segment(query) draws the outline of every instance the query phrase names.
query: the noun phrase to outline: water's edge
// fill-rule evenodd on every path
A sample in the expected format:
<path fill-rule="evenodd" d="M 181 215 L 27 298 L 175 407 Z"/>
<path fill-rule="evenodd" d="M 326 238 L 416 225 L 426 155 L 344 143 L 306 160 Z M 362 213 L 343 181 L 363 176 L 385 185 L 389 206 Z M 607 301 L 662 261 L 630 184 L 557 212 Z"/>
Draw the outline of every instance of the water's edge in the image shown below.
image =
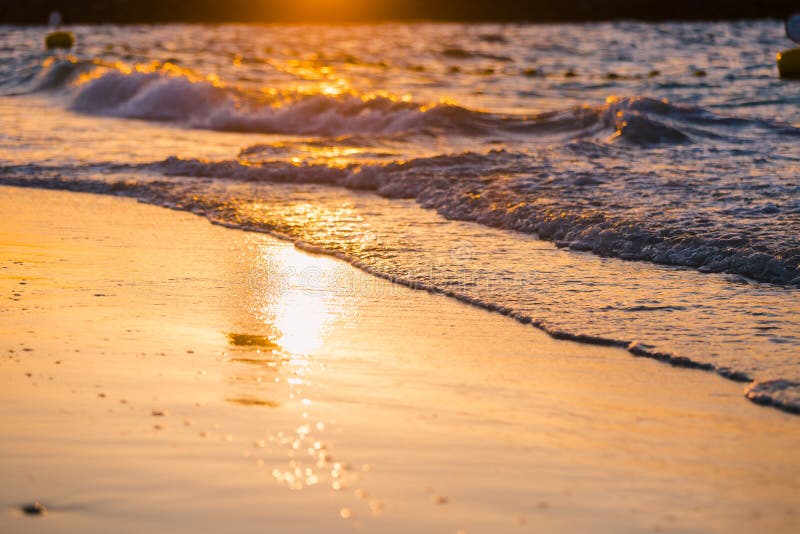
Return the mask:
<path fill-rule="evenodd" d="M 134 199 L 141 203 L 194 214 L 202 217 L 212 224 L 240 231 L 262 233 L 293 244 L 296 248 L 307 253 L 323 255 L 339 259 L 368 274 L 411 289 L 424 291 L 452 298 L 460 302 L 508 317 L 524 325 L 531 325 L 555 339 L 593 345 L 623 348 L 634 356 L 648 358 L 677 367 L 707 371 L 732 381 L 749 384 L 743 391 L 743 396 L 753 403 L 800 416 L 800 403 L 780 397 L 784 389 L 800 387 L 800 383 L 784 380 L 755 381 L 747 374 L 709 363 L 699 362 L 684 356 L 654 350 L 649 346 L 638 341 L 619 340 L 591 335 L 574 333 L 551 326 L 545 322 L 502 306 L 465 295 L 456 291 L 444 289 L 382 272 L 355 258 L 341 252 L 328 250 L 275 230 L 251 225 L 241 226 L 212 219 L 205 214 L 184 206 L 158 202 L 141 194 L 137 187 L 117 188 L 112 184 L 101 182 L 78 182 L 26 179 L 0 176 L 0 186 L 68 191 L 78 193 L 107 195 Z"/>

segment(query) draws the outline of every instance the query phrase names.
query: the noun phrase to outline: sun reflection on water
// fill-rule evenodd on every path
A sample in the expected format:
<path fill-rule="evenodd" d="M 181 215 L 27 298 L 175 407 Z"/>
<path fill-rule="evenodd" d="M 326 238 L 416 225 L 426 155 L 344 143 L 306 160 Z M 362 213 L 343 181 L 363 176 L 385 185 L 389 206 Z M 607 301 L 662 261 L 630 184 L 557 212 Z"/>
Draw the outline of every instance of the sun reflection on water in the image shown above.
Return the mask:
<path fill-rule="evenodd" d="M 284 295 L 279 302 L 274 324 L 281 333 L 278 343 L 286 350 L 297 355 L 308 355 L 322 346 L 323 331 L 331 316 L 331 312 L 328 308 L 324 299 L 317 295 L 291 292 Z"/>
<path fill-rule="evenodd" d="M 231 381 L 234 389 L 225 397 L 227 402 L 249 410 L 273 409 L 278 411 L 270 420 L 270 430 L 251 435 L 251 445 L 242 452 L 245 460 L 270 473 L 274 482 L 292 491 L 314 491 L 335 494 L 351 518 L 357 509 L 366 516 L 381 515 L 384 505 L 362 487 L 372 466 L 342 461 L 335 453 L 332 429 L 338 425 L 325 406 L 318 403 L 318 392 L 326 366 L 320 353 L 325 344 L 326 333 L 347 319 L 352 310 L 353 292 L 333 291 L 334 287 L 341 288 L 340 265 L 327 258 L 312 256 L 286 244 L 264 241 L 254 235 L 243 263 L 247 266 L 248 283 L 243 286 L 247 290 L 235 301 L 241 314 L 236 322 L 241 331 L 228 333 L 227 339 L 236 373 Z M 318 213 L 297 207 L 306 218 L 315 219 Z"/>
<path fill-rule="evenodd" d="M 258 301 L 259 310 L 255 311 L 261 322 L 275 330 L 275 343 L 290 355 L 292 360 L 302 361 L 322 347 L 325 332 L 330 326 L 344 311 L 339 303 L 334 307 L 326 290 L 331 280 L 336 280 L 337 265 L 328 261 L 302 253 L 289 246 L 283 246 L 278 250 L 273 250 L 263 255 L 269 265 L 263 271 L 269 278 L 270 290 L 265 292 L 265 298 Z"/>

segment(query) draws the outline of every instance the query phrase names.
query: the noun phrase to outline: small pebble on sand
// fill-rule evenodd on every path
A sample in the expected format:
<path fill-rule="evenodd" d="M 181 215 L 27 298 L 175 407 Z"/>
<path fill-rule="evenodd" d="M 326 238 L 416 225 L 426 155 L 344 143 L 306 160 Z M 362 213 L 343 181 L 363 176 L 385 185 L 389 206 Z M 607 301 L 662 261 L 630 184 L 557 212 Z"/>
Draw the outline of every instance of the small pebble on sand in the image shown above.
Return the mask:
<path fill-rule="evenodd" d="M 25 515 L 34 516 L 41 516 L 46 514 L 47 510 L 44 505 L 37 501 L 37 502 L 27 504 L 23 505 L 20 509 Z"/>

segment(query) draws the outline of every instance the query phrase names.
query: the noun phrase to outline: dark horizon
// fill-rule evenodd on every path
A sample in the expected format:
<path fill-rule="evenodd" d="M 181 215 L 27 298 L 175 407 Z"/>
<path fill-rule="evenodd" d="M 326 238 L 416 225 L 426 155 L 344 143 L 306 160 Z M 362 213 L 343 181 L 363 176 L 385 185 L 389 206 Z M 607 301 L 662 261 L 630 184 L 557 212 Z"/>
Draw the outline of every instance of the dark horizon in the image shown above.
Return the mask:
<path fill-rule="evenodd" d="M 322 3 L 318 0 L 291 2 L 271 0 L 229 0 L 223 3 L 213 0 L 111 0 L 102 3 L 92 0 L 55 1 L 51 0 L 10 0 L 0 7 L 0 24 L 46 24 L 49 13 L 56 9 L 61 12 L 65 24 L 98 23 L 159 23 L 180 22 L 209 23 L 242 22 L 259 23 L 282 22 L 329 22 L 333 23 L 406 21 L 473 22 L 582 22 L 631 19 L 649 21 L 690 20 L 725 20 L 767 18 L 784 18 L 799 8 L 796 0 L 727 1 L 723 0 L 677 0 L 656 5 L 635 0 L 566 0 L 558 3 L 534 0 L 523 4 L 513 0 L 468 0 L 457 2 L 450 0 L 393 0 L 371 4 L 363 0 L 344 0 Z"/>

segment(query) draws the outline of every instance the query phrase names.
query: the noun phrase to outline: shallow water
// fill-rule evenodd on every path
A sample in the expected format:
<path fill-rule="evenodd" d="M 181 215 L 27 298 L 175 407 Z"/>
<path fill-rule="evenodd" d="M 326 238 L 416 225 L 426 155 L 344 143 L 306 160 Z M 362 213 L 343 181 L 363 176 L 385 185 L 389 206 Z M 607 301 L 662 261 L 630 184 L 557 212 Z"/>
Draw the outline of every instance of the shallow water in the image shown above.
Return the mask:
<path fill-rule="evenodd" d="M 339 255 L 376 274 L 449 294 L 505 313 L 561 336 L 624 345 L 637 341 L 634 351 L 686 365 L 706 367 L 743 381 L 758 380 L 757 400 L 800 410 L 800 382 L 797 289 L 800 284 L 800 85 L 777 79 L 773 54 L 788 45 L 777 21 L 715 24 L 470 25 L 268 26 L 75 27 L 79 45 L 72 55 L 43 53 L 41 28 L 4 28 L 0 66 L 0 117 L 9 127 L 0 135 L 2 182 L 130 195 L 151 202 L 192 210 L 224 225 L 276 232 L 319 250 Z"/>

